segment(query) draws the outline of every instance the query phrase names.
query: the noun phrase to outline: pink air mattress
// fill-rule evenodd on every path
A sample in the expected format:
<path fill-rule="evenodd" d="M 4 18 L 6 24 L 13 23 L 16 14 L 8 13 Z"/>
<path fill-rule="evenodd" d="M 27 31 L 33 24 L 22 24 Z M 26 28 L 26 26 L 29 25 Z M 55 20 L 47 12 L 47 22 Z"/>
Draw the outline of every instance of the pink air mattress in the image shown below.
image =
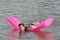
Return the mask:
<path fill-rule="evenodd" d="M 49 25 L 53 23 L 52 22 L 56 19 L 54 18 L 49 18 L 47 19 L 42 21 L 39 25 L 34 28 L 31 29 L 35 31 L 38 30 L 40 30 L 42 28 L 48 28 L 46 27 L 51 26 Z M 15 29 L 19 29 L 18 25 L 23 22 L 20 21 L 16 18 L 12 16 L 12 17 L 7 18 L 7 20 L 14 28 Z"/>
<path fill-rule="evenodd" d="M 42 29 L 40 28 L 48 28 L 46 27 L 51 26 L 49 25 L 53 23 L 52 22 L 56 19 L 54 18 L 49 18 L 45 20 L 44 20 L 37 26 L 36 27 L 36 28 L 31 29 L 35 31 Z"/>
<path fill-rule="evenodd" d="M 7 20 L 14 28 L 15 29 L 19 29 L 18 25 L 22 22 L 20 21 L 16 18 L 12 16 L 12 17 L 7 18 Z"/>

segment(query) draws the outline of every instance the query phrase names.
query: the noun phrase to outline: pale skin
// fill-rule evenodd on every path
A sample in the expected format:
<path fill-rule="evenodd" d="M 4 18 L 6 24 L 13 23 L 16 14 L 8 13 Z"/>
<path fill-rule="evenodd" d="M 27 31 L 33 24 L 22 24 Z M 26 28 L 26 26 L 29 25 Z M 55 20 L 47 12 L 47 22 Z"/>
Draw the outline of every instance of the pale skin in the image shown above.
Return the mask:
<path fill-rule="evenodd" d="M 25 26 L 21 25 L 20 26 L 20 31 L 23 32 L 25 31 Z"/>

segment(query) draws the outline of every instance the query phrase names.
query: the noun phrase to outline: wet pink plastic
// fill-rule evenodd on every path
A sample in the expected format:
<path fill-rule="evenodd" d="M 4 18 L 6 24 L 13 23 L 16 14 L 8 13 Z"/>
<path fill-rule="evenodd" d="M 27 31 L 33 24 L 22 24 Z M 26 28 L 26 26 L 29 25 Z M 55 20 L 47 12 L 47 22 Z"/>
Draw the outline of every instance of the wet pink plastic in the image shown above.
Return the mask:
<path fill-rule="evenodd" d="M 45 20 L 44 20 L 37 26 L 36 27 L 36 28 L 31 29 L 35 31 L 42 29 L 40 28 L 48 28 L 46 27 L 51 26 L 49 25 L 53 23 L 52 22 L 56 19 L 54 18 L 49 18 Z"/>
<path fill-rule="evenodd" d="M 15 28 L 13 29 L 17 29 L 18 30 L 19 29 L 18 25 L 23 22 L 20 21 L 16 18 L 12 16 L 8 18 L 7 17 L 7 21 Z"/>

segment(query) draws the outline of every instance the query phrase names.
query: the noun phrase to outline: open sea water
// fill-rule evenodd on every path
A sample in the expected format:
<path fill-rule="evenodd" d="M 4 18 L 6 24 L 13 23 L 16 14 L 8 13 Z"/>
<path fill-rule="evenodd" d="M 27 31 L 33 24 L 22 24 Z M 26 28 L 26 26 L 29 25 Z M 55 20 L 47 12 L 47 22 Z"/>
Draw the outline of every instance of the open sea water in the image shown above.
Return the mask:
<path fill-rule="evenodd" d="M 0 0 L 0 40 L 60 40 L 60 0 Z M 40 22 L 45 19 L 52 17 L 55 17 L 56 18 L 54 22 L 47 28 L 42 28 L 40 32 L 25 32 L 24 37 L 20 37 L 19 34 L 18 30 L 14 30 L 12 26 L 7 22 L 6 18 L 11 17 L 9 16 L 13 16 L 17 18 L 23 22 L 23 23 L 27 25 L 29 23 L 36 21 Z"/>

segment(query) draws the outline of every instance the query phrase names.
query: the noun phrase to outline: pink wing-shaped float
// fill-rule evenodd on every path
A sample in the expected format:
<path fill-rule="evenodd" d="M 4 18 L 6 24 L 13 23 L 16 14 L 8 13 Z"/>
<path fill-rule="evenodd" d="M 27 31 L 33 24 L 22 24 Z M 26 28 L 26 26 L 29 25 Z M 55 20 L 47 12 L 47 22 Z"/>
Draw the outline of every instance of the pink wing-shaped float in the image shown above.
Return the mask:
<path fill-rule="evenodd" d="M 49 18 L 45 20 L 44 20 L 37 26 L 36 27 L 36 28 L 31 29 L 33 30 L 37 31 L 35 30 L 40 30 L 42 28 L 48 28 L 46 27 L 51 26 L 49 25 L 53 23 L 52 22 L 56 19 L 54 18 Z"/>
<path fill-rule="evenodd" d="M 8 18 L 7 17 L 7 21 L 15 28 L 13 29 L 17 29 L 18 30 L 19 29 L 18 25 L 23 22 L 20 21 L 16 18 L 12 16 Z"/>

